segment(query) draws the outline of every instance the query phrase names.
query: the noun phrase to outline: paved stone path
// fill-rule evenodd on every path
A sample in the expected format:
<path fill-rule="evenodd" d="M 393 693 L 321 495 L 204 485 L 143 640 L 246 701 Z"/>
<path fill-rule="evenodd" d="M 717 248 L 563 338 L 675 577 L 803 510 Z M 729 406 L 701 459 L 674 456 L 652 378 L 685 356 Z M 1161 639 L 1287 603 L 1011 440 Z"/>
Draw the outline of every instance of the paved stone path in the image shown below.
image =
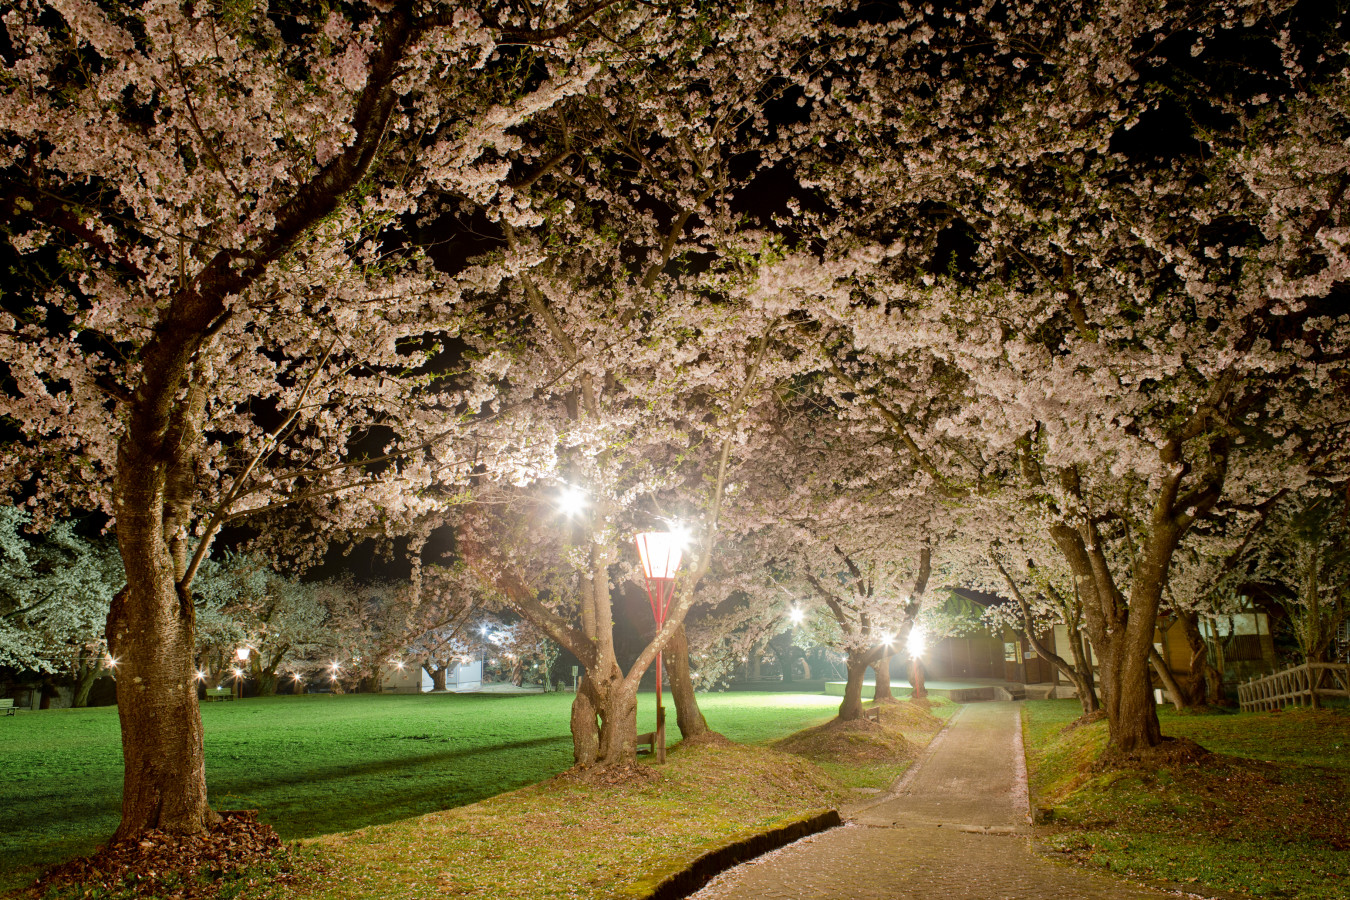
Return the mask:
<path fill-rule="evenodd" d="M 1177 896 L 1147 890 L 1042 859 L 1031 852 L 1018 703 L 974 703 L 964 707 L 893 791 L 881 799 L 844 811 L 847 825 L 807 838 L 722 874 L 693 897 L 699 900 L 959 900 L 1147 900 Z"/>

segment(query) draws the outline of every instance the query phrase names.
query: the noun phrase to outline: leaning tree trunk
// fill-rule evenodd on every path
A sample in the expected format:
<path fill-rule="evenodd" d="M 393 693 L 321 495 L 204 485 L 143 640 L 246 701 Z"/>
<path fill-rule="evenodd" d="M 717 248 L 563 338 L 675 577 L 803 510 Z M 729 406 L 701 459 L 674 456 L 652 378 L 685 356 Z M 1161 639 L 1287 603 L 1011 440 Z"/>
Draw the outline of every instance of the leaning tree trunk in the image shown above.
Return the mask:
<path fill-rule="evenodd" d="M 844 697 L 837 715 L 838 721 L 852 721 L 861 719 L 863 714 L 862 693 L 866 672 L 870 665 L 868 655 L 860 651 L 850 651 L 846 660 L 847 676 Z"/>
<path fill-rule="evenodd" d="M 118 660 L 118 705 L 124 762 L 122 817 L 114 839 L 129 839 L 151 829 L 180 834 L 199 833 L 218 820 L 207 801 L 202 727 L 197 700 L 193 666 L 195 611 L 191 596 L 178 590 L 175 566 L 163 532 L 164 482 L 161 462 L 138 458 L 128 447 L 134 439 L 123 438 L 116 486 L 118 539 L 128 582 L 113 600 L 106 623 L 109 653 Z"/>
<path fill-rule="evenodd" d="M 884 655 L 872 665 L 875 676 L 874 702 L 897 702 L 892 691 L 890 668 L 890 655 Z"/>
<path fill-rule="evenodd" d="M 1188 701 L 1187 696 L 1165 661 L 1155 648 L 1151 648 L 1149 655 L 1150 663 L 1163 685 L 1174 707 L 1178 710 L 1184 709 L 1191 705 Z"/>
<path fill-rule="evenodd" d="M 1096 681 L 1089 653 L 1085 649 L 1082 636 L 1076 632 L 1070 632 L 1069 637 L 1070 650 L 1073 656 L 1075 676 L 1070 676 L 1077 690 L 1084 716 L 1088 716 L 1100 711 L 1101 707 L 1096 688 Z"/>
<path fill-rule="evenodd" d="M 695 738 L 708 733 L 710 729 L 698 705 L 690 671 L 688 645 L 685 629 L 682 624 L 674 633 L 665 651 L 671 692 L 676 712 L 677 724 L 683 739 Z"/>

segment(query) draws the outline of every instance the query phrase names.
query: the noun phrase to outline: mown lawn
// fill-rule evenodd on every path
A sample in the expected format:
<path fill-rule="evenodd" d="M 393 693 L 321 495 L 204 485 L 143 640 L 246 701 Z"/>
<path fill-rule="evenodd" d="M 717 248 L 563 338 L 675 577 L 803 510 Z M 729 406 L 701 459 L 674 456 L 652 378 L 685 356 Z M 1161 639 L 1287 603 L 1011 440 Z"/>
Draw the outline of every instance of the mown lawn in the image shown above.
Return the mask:
<path fill-rule="evenodd" d="M 1093 764 L 1106 742 L 1106 722 L 1064 731 L 1080 712 L 1076 701 L 1027 702 L 1024 723 L 1033 805 L 1051 814 L 1042 831 L 1046 847 L 1076 862 L 1143 879 L 1164 882 L 1193 890 L 1205 888 L 1256 897 L 1287 897 L 1302 900 L 1345 900 L 1350 876 L 1350 710 L 1314 711 L 1294 709 L 1273 713 L 1185 715 L 1160 709 L 1164 734 L 1191 739 L 1216 755 L 1198 761 L 1166 760 L 1127 769 L 1103 769 Z"/>
<path fill-rule="evenodd" d="M 202 707 L 211 803 L 219 809 L 255 809 L 287 840 L 360 828 L 469 804 L 549 777 L 570 767 L 569 695 L 310 695 L 206 704 Z M 115 708 L 24 712 L 0 723 L 0 891 L 26 883 L 44 866 L 94 850 L 117 826 L 121 782 L 120 738 Z M 829 718 L 839 700 L 819 695 L 737 692 L 701 695 L 700 701 L 711 726 L 738 742 L 763 743 Z M 640 697 L 639 730 L 654 727 L 654 696 Z"/>

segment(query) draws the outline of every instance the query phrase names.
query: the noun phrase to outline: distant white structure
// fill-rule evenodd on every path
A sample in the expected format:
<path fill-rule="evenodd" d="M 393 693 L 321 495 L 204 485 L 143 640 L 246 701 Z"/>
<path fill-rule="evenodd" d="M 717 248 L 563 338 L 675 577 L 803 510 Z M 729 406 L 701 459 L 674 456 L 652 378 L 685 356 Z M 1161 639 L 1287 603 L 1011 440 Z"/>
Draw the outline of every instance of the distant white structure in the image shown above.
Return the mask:
<path fill-rule="evenodd" d="M 433 682 L 430 674 L 417 663 L 409 661 L 401 668 L 391 665 L 386 668 L 382 682 L 382 691 L 402 693 L 423 692 L 432 692 Z M 448 692 L 464 692 L 480 690 L 482 685 L 482 660 L 475 660 L 470 662 L 457 664 L 452 670 L 447 673 L 446 688 Z"/>

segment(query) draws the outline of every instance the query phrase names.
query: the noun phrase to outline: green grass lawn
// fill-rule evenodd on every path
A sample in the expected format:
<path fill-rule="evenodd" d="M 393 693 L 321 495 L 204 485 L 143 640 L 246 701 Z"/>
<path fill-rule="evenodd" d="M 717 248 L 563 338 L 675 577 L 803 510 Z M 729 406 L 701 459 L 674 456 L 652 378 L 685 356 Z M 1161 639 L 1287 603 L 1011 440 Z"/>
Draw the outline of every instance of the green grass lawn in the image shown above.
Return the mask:
<path fill-rule="evenodd" d="M 211 805 L 221 809 L 255 809 L 287 840 L 359 828 L 468 804 L 545 779 L 571 766 L 568 720 L 571 694 L 443 695 L 305 695 L 202 705 Z M 122 773 L 118 724 L 115 708 L 23 712 L 0 723 L 0 891 L 25 883 L 42 867 L 88 852 L 109 836 L 117 824 Z M 839 700 L 819 695 L 737 692 L 699 696 L 710 725 L 735 741 L 763 744 L 830 717 Z M 639 731 L 654 728 L 654 695 L 640 696 Z"/>
<path fill-rule="evenodd" d="M 1256 897 L 1295 897 L 1301 900 L 1345 900 L 1350 873 L 1350 710 L 1292 710 L 1272 713 L 1186 715 L 1160 708 L 1163 734 L 1191 739 L 1218 756 L 1195 762 L 1159 763 L 1122 770 L 1101 770 L 1092 764 L 1106 743 L 1106 722 L 1062 731 L 1080 712 L 1076 700 L 1027 702 L 1024 723 L 1033 806 L 1054 811 L 1044 830 L 1045 846 L 1078 862 L 1141 878 Z"/>

